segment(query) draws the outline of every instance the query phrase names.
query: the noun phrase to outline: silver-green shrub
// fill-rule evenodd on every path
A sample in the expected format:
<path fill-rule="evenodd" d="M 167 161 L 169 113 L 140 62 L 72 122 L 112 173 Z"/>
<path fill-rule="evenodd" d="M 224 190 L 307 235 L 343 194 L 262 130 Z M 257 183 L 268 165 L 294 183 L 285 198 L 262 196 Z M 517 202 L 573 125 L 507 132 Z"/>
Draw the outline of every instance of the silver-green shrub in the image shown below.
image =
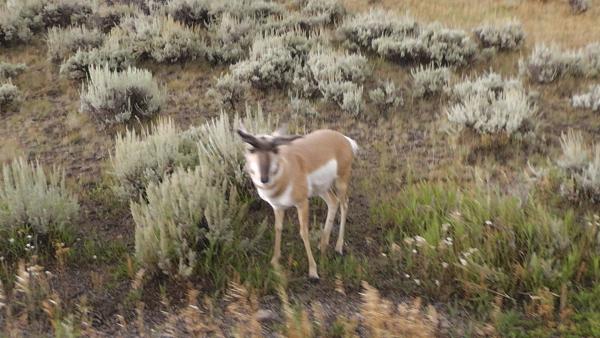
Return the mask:
<path fill-rule="evenodd" d="M 538 44 L 534 48 L 530 56 L 527 60 L 520 60 L 519 65 L 520 73 L 527 76 L 532 80 L 539 83 L 550 83 L 561 77 L 568 75 L 576 77 L 593 77 L 600 73 L 600 49 L 597 44 L 592 44 L 582 50 L 574 51 L 562 51 L 555 46 L 547 46 L 544 44 Z"/>
<path fill-rule="evenodd" d="M 283 16 L 286 12 L 285 8 L 280 4 L 274 1 L 268 0 L 229 0 L 218 3 L 212 11 L 218 14 L 228 13 L 235 17 L 242 18 L 250 17 L 262 21 L 268 20 L 269 18 L 277 16 Z"/>
<path fill-rule="evenodd" d="M 403 104 L 403 98 L 401 92 L 396 87 L 395 83 L 390 80 L 381 83 L 378 87 L 374 89 L 369 92 L 369 97 L 371 101 L 375 106 L 377 110 L 385 114 Z"/>
<path fill-rule="evenodd" d="M 0 79 L 5 79 L 14 78 L 22 73 L 27 69 L 26 65 L 22 63 L 20 64 L 16 64 L 8 63 L 0 61 Z"/>
<path fill-rule="evenodd" d="M 411 74 L 413 81 L 413 96 L 420 98 L 439 94 L 444 91 L 448 87 L 451 75 L 450 69 L 446 67 L 436 67 L 433 65 L 424 66 L 420 66 L 411 70 Z"/>
<path fill-rule="evenodd" d="M 594 78 L 600 76 L 600 43 L 591 43 L 583 48 L 580 52 L 582 59 L 582 74 L 586 77 Z"/>
<path fill-rule="evenodd" d="M 594 111 L 600 111 L 600 85 L 595 85 L 590 87 L 589 92 L 582 94 L 572 96 L 572 103 L 573 107 L 578 108 L 583 108 L 590 109 Z"/>
<path fill-rule="evenodd" d="M 103 44 L 104 37 L 103 33 L 96 29 L 88 29 L 83 26 L 79 27 L 60 28 L 54 27 L 49 30 L 47 36 L 48 58 L 53 62 L 58 62 L 71 54 L 79 50 L 83 51 L 99 47 Z"/>
<path fill-rule="evenodd" d="M 330 49 L 318 48 L 310 52 L 306 62 L 308 69 L 303 69 L 310 72 L 310 78 L 314 80 L 316 85 L 324 100 L 336 103 L 345 111 L 357 114 L 361 111 L 363 103 L 362 97 L 363 89 L 361 85 L 370 73 L 367 58 L 359 54 L 344 53 L 335 51 Z"/>
<path fill-rule="evenodd" d="M 131 68 L 121 72 L 114 72 L 107 66 L 91 66 L 89 80 L 82 86 L 80 111 L 87 113 L 100 122 L 109 124 L 126 122 L 132 118 L 146 118 L 157 114 L 164 105 L 166 97 L 166 91 L 158 85 L 149 71 L 141 69 Z"/>
<path fill-rule="evenodd" d="M 100 48 L 94 48 L 87 51 L 79 50 L 72 56 L 62 63 L 60 69 L 60 74 L 70 79 L 77 80 L 81 80 L 89 77 L 91 66 L 105 66 L 114 71 L 122 71 L 133 65 L 138 56 L 133 49 L 131 45 L 121 36 L 119 30 L 113 30 Z"/>
<path fill-rule="evenodd" d="M 9 81 L 5 83 L 0 83 L 0 114 L 8 111 L 11 109 L 17 109 L 20 105 L 22 101 L 21 93 L 18 88 Z"/>
<path fill-rule="evenodd" d="M 294 95 L 290 92 L 289 94 L 290 102 L 289 104 L 292 116 L 297 117 L 303 118 L 312 117 L 318 116 L 319 114 L 308 99 L 303 98 L 298 95 Z"/>
<path fill-rule="evenodd" d="M 214 2 L 207 0 L 170 0 L 165 6 L 165 12 L 176 20 L 190 26 L 208 26 L 214 19 L 215 15 L 214 11 L 216 6 Z"/>
<path fill-rule="evenodd" d="M 512 89 L 516 90 L 523 91 L 523 85 L 518 79 L 508 78 L 504 78 L 500 75 L 491 71 L 484 75 L 473 79 L 466 79 L 462 82 L 456 84 L 449 90 L 452 98 L 458 101 L 463 100 L 469 96 L 480 95 L 488 96 L 489 95 L 495 95 L 497 96 L 504 92 Z"/>
<path fill-rule="evenodd" d="M 117 183 L 115 189 L 118 195 L 127 198 L 136 198 L 142 195 L 150 182 L 159 183 L 177 167 L 189 168 L 197 163 L 196 144 L 181 136 L 182 132 L 175 126 L 171 119 L 161 120 L 149 128 L 144 128 L 139 132 L 128 129 L 124 134 L 118 133 L 115 142 L 115 149 L 111 157 L 111 172 Z"/>
<path fill-rule="evenodd" d="M 255 36 L 257 23 L 253 18 L 244 18 L 240 19 L 226 13 L 221 16 L 220 20 L 209 25 L 209 36 L 206 56 L 210 62 L 217 63 L 234 63 L 246 56 Z"/>
<path fill-rule="evenodd" d="M 568 178 L 561 187 L 564 192 L 577 195 L 581 198 L 589 200 L 593 202 L 600 202 L 600 144 L 590 145 L 585 143 L 580 132 L 569 131 L 568 133 L 561 136 L 562 157 L 557 161 L 559 168 L 561 168 Z"/>
<path fill-rule="evenodd" d="M 51 231 L 62 230 L 73 223 L 77 219 L 79 207 L 76 198 L 66 190 L 64 172 L 55 168 L 46 174 L 41 165 L 27 162 L 21 158 L 3 165 L 2 177 L 0 181 L 0 229 L 21 229 L 29 226 L 37 234 L 46 234 Z"/>
<path fill-rule="evenodd" d="M 234 109 L 246 98 L 246 94 L 250 87 L 249 83 L 244 81 L 240 81 L 231 74 L 225 74 L 217 78 L 215 85 L 207 92 L 208 97 L 216 101 L 221 108 Z"/>
<path fill-rule="evenodd" d="M 461 129 L 466 127 L 474 130 L 482 134 L 494 134 L 503 133 L 510 136 L 514 133 L 523 131 L 532 125 L 532 119 L 535 114 L 535 106 L 530 103 L 528 95 L 524 91 L 515 89 L 510 89 L 499 94 L 492 92 L 486 92 L 470 95 L 451 107 L 447 112 L 448 120 Z"/>
<path fill-rule="evenodd" d="M 136 54 L 143 58 L 149 58 L 158 62 L 173 63 L 183 61 L 192 60 L 205 55 L 206 49 L 205 43 L 196 29 L 187 27 L 168 16 L 139 16 L 137 17 L 130 17 L 123 20 L 120 26 L 128 37 L 131 44 Z"/>
<path fill-rule="evenodd" d="M 477 50 L 476 46 L 471 40 L 464 30 L 450 29 L 444 27 L 438 23 L 433 23 L 416 30 L 415 34 L 409 35 L 405 34 L 389 35 L 382 36 L 373 40 L 372 45 L 373 50 L 379 55 L 385 58 L 399 63 L 414 62 L 423 64 L 432 63 L 439 65 L 465 65 L 475 57 Z"/>
<path fill-rule="evenodd" d="M 484 24 L 474 29 L 474 33 L 478 40 L 480 45 L 484 48 L 494 48 L 498 50 L 515 50 L 521 47 L 525 39 L 525 35 L 521 23 L 515 19 L 512 19 L 497 25 L 491 24 Z"/>
<path fill-rule="evenodd" d="M 301 16 L 309 19 L 311 26 L 324 25 L 333 24 L 343 19 L 346 14 L 346 10 L 339 0 L 308 0 L 301 9 L 300 14 Z"/>
<path fill-rule="evenodd" d="M 203 176 L 200 166 L 192 170 L 177 169 L 175 173 L 159 184 L 151 183 L 147 188 L 147 201 L 131 202 L 131 210 L 135 224 L 135 252 L 138 262 L 149 271 L 160 271 L 166 274 L 174 273 L 185 277 L 190 276 L 197 266 L 200 252 L 213 245 L 227 245 L 231 242 L 233 225 L 244 217 L 246 208 L 239 199 L 236 190 L 225 183 L 219 184 L 212 183 L 211 177 Z"/>
<path fill-rule="evenodd" d="M 370 11 L 361 13 L 355 16 L 348 16 L 342 23 L 337 30 L 347 47 L 354 49 L 360 48 L 367 49 L 372 49 L 373 40 L 386 36 L 406 36 L 415 34 L 418 30 L 419 26 L 415 19 L 407 15 L 403 16 L 396 15 L 382 9 L 371 9 Z"/>
<path fill-rule="evenodd" d="M 0 46 L 5 46 L 17 43 L 26 42 L 30 40 L 33 35 L 32 28 L 37 29 L 39 19 L 36 14 L 41 10 L 43 5 L 41 0 L 27 0 L 21 1 L 15 0 L 11 0 L 4 5 L 0 5 Z"/>
<path fill-rule="evenodd" d="M 250 50 L 248 59 L 239 62 L 231 66 L 231 72 L 234 77 L 242 81 L 249 82 L 255 87 L 262 89 L 284 87 L 292 83 L 294 75 L 302 63 L 306 58 L 312 41 L 293 32 L 280 35 L 267 34 L 257 37 L 254 41 Z"/>
<path fill-rule="evenodd" d="M 152 271 L 161 271 L 168 274 L 174 272 L 182 276 L 189 276 L 197 268 L 198 258 L 206 248 L 230 245 L 233 238 L 234 226 L 242 221 L 247 212 L 246 204 L 242 202 L 238 191 L 249 183 L 243 172 L 243 145 L 232 130 L 242 122 L 250 131 L 265 132 L 273 127 L 273 123 L 259 110 L 256 115 L 249 114 L 244 120 L 236 116 L 232 119 L 223 114 L 218 118 L 199 127 L 191 129 L 181 134 L 182 138 L 196 143 L 198 152 L 196 169 L 177 168 L 172 175 L 165 176 L 160 183 L 151 182 L 146 188 L 146 197 L 137 202 L 131 201 L 131 209 L 135 224 L 136 257 L 142 266 Z"/>

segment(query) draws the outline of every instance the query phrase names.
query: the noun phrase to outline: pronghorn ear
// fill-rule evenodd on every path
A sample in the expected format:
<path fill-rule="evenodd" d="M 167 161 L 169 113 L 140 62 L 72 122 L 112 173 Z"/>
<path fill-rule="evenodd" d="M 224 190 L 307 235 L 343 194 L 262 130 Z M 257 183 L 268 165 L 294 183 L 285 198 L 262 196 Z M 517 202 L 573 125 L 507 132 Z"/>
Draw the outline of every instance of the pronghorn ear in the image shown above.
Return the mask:
<path fill-rule="evenodd" d="M 237 129 L 237 132 L 240 137 L 241 137 L 244 142 L 254 147 L 257 147 L 258 145 L 258 141 L 255 136 L 252 135 L 245 131 L 244 127 L 242 126 L 241 125 L 239 129 Z"/>
<path fill-rule="evenodd" d="M 279 146 L 288 144 L 297 139 L 302 138 L 302 136 L 300 135 L 291 135 L 287 136 L 278 136 L 276 137 L 271 141 L 274 147 L 278 147 Z"/>

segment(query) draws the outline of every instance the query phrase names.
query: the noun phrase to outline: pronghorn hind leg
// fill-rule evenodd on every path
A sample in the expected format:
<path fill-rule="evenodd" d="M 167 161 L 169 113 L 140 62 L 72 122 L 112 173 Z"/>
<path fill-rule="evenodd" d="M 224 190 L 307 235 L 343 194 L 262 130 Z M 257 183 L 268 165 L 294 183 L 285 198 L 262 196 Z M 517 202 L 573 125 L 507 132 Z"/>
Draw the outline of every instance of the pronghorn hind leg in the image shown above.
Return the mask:
<path fill-rule="evenodd" d="M 281 256 L 281 237 L 284 217 L 285 211 L 284 209 L 274 209 L 275 221 L 275 236 L 274 253 L 271 262 L 272 265 L 276 267 L 279 265 L 279 260 Z"/>
<path fill-rule="evenodd" d="M 328 207 L 327 217 L 325 223 L 325 225 L 321 234 L 320 243 L 320 249 L 321 253 L 325 253 L 329 242 L 331 232 L 333 227 L 333 223 L 338 210 L 339 202 L 338 198 L 331 190 L 326 193 L 322 194 L 321 196 L 325 201 Z"/>
<path fill-rule="evenodd" d="M 345 227 L 348 209 L 348 183 L 344 180 L 338 180 L 336 183 L 337 196 L 340 202 L 340 227 L 335 249 L 338 254 L 343 255 L 344 235 Z"/>
<path fill-rule="evenodd" d="M 317 271 L 316 263 L 312 254 L 310 243 L 309 230 L 309 205 L 308 200 L 306 200 L 297 205 L 298 216 L 300 225 L 300 234 L 304 244 L 308 259 L 309 269 L 309 278 L 316 280 L 320 279 L 319 278 Z"/>

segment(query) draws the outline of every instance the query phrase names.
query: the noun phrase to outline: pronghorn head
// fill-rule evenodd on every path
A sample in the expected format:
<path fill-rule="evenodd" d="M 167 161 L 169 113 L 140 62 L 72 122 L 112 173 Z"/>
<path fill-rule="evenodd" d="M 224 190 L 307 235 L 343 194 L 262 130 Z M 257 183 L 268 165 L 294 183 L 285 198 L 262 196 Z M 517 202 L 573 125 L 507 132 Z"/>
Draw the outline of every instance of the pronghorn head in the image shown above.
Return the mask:
<path fill-rule="evenodd" d="M 280 174 L 281 162 L 281 157 L 279 153 L 279 147 L 288 144 L 297 139 L 303 137 L 298 135 L 285 135 L 283 127 L 270 135 L 253 135 L 246 131 L 241 125 L 237 132 L 245 143 L 249 145 L 245 154 L 246 160 L 246 168 L 254 184 L 260 188 L 265 188 L 273 184 L 273 183 Z"/>

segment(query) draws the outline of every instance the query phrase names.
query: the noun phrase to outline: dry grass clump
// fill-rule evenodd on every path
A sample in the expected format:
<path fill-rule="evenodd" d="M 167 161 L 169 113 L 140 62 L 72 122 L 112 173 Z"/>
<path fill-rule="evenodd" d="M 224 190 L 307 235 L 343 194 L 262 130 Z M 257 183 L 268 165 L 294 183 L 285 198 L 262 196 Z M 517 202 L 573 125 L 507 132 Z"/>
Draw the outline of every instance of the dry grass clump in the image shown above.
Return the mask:
<path fill-rule="evenodd" d="M 8 63 L 0 61 L 0 79 L 7 79 L 14 78 L 24 72 L 27 68 L 27 67 L 24 63 L 16 64 Z"/>
<path fill-rule="evenodd" d="M 583 94 L 575 95 L 572 98 L 572 106 L 576 108 L 583 108 L 590 109 L 594 111 L 600 111 L 600 85 L 595 85 L 590 87 L 588 92 Z"/>
<path fill-rule="evenodd" d="M 87 113 L 100 122 L 108 124 L 125 122 L 133 118 L 146 118 L 157 114 L 163 107 L 166 97 L 165 90 L 159 86 L 149 71 L 141 69 L 131 68 L 121 72 L 113 72 L 109 66 L 91 66 L 89 81 L 82 86 L 80 111 Z"/>
<path fill-rule="evenodd" d="M 22 101 L 22 96 L 20 91 L 17 86 L 15 86 L 10 80 L 4 83 L 0 83 L 0 113 L 7 112 L 12 109 L 18 109 Z"/>
<path fill-rule="evenodd" d="M 101 46 L 105 37 L 102 32 L 96 29 L 88 29 L 83 26 L 80 27 L 72 27 L 64 29 L 56 27 L 51 28 L 48 32 L 47 41 L 48 50 L 47 53 L 49 58 L 52 62 L 56 62 L 60 61 L 71 54 L 79 50 L 87 50 Z"/>
<path fill-rule="evenodd" d="M 562 188 L 565 193 L 595 202 L 600 202 L 600 145 L 589 145 L 585 143 L 582 134 L 578 132 L 569 131 L 568 133 L 561 136 L 562 157 L 557 161 L 558 165 L 564 172 L 568 178 L 563 184 Z"/>
<path fill-rule="evenodd" d="M 449 84 L 451 76 L 451 72 L 449 68 L 445 67 L 436 67 L 432 64 L 424 67 L 420 66 L 411 70 L 411 74 L 413 81 L 413 96 L 419 98 L 437 95 L 446 90 Z"/>
<path fill-rule="evenodd" d="M 3 232 L 2 241 L 7 240 L 7 232 L 16 229 L 30 228 L 36 234 L 45 234 L 49 232 L 60 231 L 73 224 L 77 217 L 79 206 L 74 196 L 68 192 L 65 186 L 65 177 L 63 171 L 56 169 L 46 173 L 41 165 L 29 163 L 22 159 L 18 159 L 3 165 L 3 177 L 0 186 L 0 232 Z M 3 246 L 8 244 L 4 242 Z"/>
<path fill-rule="evenodd" d="M 204 42 L 196 29 L 187 27 L 168 16 L 139 16 L 137 17 L 130 17 L 123 20 L 120 25 L 131 43 L 136 54 L 143 58 L 149 58 L 159 62 L 173 63 L 195 59 L 204 56 L 206 48 Z"/>
<path fill-rule="evenodd" d="M 426 314 L 422 312 L 421 300 L 417 298 L 410 304 L 401 303 L 394 309 L 393 304 L 387 300 L 381 298 L 378 291 L 367 283 L 363 281 L 362 285 L 364 290 L 361 294 L 362 298 L 361 308 L 360 312 L 362 316 L 362 322 L 372 337 L 417 337 L 421 338 L 430 337 L 436 337 L 438 322 L 439 320 L 437 312 L 433 306 L 428 306 Z"/>
<path fill-rule="evenodd" d="M 512 19 L 497 25 L 487 24 L 482 25 L 474 29 L 474 33 L 477 38 L 480 45 L 484 48 L 494 48 L 501 51 L 516 50 L 520 48 L 524 42 L 525 36 L 521 23 L 515 19 Z"/>

